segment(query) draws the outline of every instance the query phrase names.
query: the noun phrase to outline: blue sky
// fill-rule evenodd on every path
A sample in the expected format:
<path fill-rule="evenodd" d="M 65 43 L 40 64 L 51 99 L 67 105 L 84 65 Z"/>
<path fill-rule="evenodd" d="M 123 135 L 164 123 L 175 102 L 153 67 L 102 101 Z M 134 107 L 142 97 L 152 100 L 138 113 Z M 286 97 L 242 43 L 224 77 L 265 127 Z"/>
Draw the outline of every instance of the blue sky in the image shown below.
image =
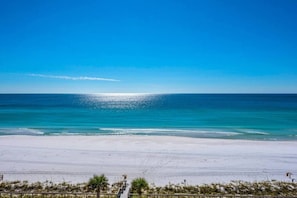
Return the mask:
<path fill-rule="evenodd" d="M 82 1 L 70 0 L 0 0 L 0 93 L 97 93 L 120 92 L 165 93 L 297 93 L 297 1 L 293 0 L 204 0 L 155 0 L 144 1 L 118 0 L 86 0 Z"/>

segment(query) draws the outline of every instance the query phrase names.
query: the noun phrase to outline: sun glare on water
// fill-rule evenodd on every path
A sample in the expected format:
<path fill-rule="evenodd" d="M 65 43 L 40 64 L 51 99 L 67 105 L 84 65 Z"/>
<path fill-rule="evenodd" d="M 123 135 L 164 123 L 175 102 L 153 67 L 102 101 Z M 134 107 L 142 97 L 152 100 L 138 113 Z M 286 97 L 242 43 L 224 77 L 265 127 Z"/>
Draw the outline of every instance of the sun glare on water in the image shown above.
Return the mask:
<path fill-rule="evenodd" d="M 144 107 L 150 104 L 151 104 L 152 101 L 156 99 L 156 95 L 152 94 L 128 93 L 105 93 L 103 94 L 90 94 L 85 96 L 84 101 L 85 102 L 89 105 L 96 108 L 101 108 L 122 109 L 131 109 L 135 108 Z"/>

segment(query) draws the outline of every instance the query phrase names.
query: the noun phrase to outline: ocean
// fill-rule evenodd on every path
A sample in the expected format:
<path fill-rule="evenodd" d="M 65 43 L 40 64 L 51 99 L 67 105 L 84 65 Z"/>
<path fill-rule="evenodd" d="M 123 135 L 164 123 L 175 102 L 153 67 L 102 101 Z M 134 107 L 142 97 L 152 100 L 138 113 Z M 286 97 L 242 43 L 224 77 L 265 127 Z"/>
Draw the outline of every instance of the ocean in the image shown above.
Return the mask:
<path fill-rule="evenodd" d="M 262 140 L 297 140 L 297 94 L 0 94 L 0 135 L 36 135 L 40 136 L 67 135 L 148 135 L 177 136 L 197 138 L 212 138 L 235 139 Z"/>

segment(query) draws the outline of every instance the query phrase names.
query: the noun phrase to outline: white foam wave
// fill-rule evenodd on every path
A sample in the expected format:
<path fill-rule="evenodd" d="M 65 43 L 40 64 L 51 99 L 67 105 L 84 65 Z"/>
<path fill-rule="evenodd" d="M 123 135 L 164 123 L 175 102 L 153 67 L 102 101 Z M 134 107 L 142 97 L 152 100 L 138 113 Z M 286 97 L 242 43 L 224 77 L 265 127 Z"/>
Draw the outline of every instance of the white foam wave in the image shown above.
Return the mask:
<path fill-rule="evenodd" d="M 239 131 L 245 134 L 249 134 L 260 135 L 269 135 L 269 133 L 255 130 L 247 129 L 243 129 L 239 130 Z"/>
<path fill-rule="evenodd" d="M 104 131 L 119 135 L 140 134 L 160 134 L 160 133 L 168 135 L 185 135 L 190 136 L 205 137 L 209 137 L 228 136 L 232 136 L 239 135 L 242 133 L 223 131 L 208 130 L 186 129 L 173 129 L 153 128 L 99 128 L 100 131 Z"/>
<path fill-rule="evenodd" d="M 0 134 L 5 135 L 42 135 L 45 133 L 37 129 L 23 128 L 3 128 L 1 129 L 0 130 Z"/>

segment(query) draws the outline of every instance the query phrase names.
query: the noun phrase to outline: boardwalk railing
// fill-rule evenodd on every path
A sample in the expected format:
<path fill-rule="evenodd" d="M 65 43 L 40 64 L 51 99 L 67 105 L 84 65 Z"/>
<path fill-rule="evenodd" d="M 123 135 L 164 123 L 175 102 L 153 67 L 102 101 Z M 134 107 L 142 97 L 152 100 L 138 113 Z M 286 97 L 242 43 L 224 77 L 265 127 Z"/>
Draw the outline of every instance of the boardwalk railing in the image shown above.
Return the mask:
<path fill-rule="evenodd" d="M 125 190 L 127 186 L 127 182 L 125 180 L 122 185 L 117 194 L 117 198 L 120 198 L 123 193 Z"/>

